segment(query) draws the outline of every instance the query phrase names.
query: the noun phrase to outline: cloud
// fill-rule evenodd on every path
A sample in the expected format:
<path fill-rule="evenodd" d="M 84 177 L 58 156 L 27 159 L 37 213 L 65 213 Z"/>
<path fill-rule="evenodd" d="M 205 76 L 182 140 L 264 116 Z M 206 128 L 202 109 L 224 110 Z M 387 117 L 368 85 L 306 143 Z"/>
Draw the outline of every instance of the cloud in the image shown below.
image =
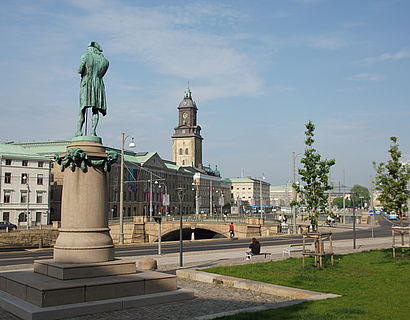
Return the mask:
<path fill-rule="evenodd" d="M 341 48 L 346 46 L 347 45 L 347 41 L 340 35 L 332 33 L 331 33 L 319 35 L 314 36 L 310 36 L 306 39 L 309 46 L 316 48 L 333 50 Z"/>
<path fill-rule="evenodd" d="M 370 64 L 386 61 L 397 61 L 410 58 L 410 52 L 406 50 L 402 50 L 395 53 L 384 53 L 378 56 L 370 57 L 364 59 L 359 62 Z"/>
<path fill-rule="evenodd" d="M 236 20 L 245 17 L 229 8 L 219 5 L 202 2 L 190 4 L 185 7 L 181 6 L 155 7 L 147 8 L 123 5 L 113 1 L 105 1 L 104 9 L 96 9 L 94 1 L 73 1 L 74 5 L 83 10 L 84 14 L 77 18 L 73 18 L 72 25 L 79 24 L 85 29 L 103 34 L 110 38 L 110 51 L 121 55 L 125 55 L 132 60 L 146 63 L 155 71 L 161 74 L 180 77 L 183 84 L 188 80 L 203 87 L 209 87 L 208 95 L 202 99 L 211 99 L 225 96 L 258 95 L 261 91 L 262 81 L 255 69 L 258 60 L 253 54 L 258 55 L 257 50 L 245 53 L 240 47 L 241 38 L 231 37 L 229 33 L 229 25 L 234 24 Z M 224 34 L 215 33 L 213 26 L 224 28 Z M 200 24 L 201 28 L 196 27 Z"/>
<path fill-rule="evenodd" d="M 366 73 L 361 73 L 359 74 L 353 75 L 345 78 L 345 80 L 360 81 L 380 81 L 385 80 L 386 77 L 383 75 L 377 75 Z"/>

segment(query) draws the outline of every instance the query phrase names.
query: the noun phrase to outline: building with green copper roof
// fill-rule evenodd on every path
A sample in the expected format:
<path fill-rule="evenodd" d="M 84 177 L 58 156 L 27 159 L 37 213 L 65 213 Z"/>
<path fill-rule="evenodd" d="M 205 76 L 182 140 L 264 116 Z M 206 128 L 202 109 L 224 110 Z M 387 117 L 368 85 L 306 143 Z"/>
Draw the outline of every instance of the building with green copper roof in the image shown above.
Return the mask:
<path fill-rule="evenodd" d="M 49 219 L 50 159 L 32 150 L 16 144 L 10 143 L 0 143 L 0 192 L 1 196 L 0 207 L 0 219 L 4 221 L 9 221 L 19 227 L 30 227 L 36 225 L 49 224 Z"/>

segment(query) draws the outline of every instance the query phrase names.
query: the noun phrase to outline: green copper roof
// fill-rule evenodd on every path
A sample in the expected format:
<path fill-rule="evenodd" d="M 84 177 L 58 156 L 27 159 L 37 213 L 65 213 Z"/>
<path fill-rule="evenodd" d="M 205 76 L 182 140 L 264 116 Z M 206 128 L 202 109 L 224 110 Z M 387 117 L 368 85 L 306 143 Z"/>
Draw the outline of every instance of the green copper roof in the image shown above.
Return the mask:
<path fill-rule="evenodd" d="M 42 160 L 48 160 L 47 158 L 41 155 L 23 147 L 9 143 L 5 143 L 7 144 L 0 144 L 0 154 L 2 157 L 21 158 L 27 159 Z"/>
<path fill-rule="evenodd" d="M 20 146 L 29 151 L 38 154 L 49 157 L 53 157 L 55 152 L 56 153 L 61 153 L 66 151 L 66 146 L 71 142 L 67 140 L 60 140 L 56 141 L 50 141 L 38 142 L 16 143 L 12 143 L 16 146 Z"/>

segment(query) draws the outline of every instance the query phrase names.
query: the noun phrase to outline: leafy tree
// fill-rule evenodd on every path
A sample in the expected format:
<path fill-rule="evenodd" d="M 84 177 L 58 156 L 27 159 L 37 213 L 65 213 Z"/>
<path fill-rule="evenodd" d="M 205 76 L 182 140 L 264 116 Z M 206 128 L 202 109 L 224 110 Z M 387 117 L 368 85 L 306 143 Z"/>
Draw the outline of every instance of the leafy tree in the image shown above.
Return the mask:
<path fill-rule="evenodd" d="M 363 199 L 363 205 L 364 207 L 366 203 L 369 204 L 370 202 L 370 194 L 368 188 L 367 188 L 363 186 L 355 184 L 351 189 L 351 193 L 354 194 L 357 202 L 356 206 L 357 205 L 361 205 L 361 199 Z"/>
<path fill-rule="evenodd" d="M 301 177 L 301 179 L 304 183 L 303 186 L 296 184 L 292 186 L 303 198 L 310 216 L 306 219 L 310 220 L 312 226 L 317 230 L 318 218 L 321 213 L 328 213 L 328 191 L 332 189 L 329 183 L 328 174 L 329 176 L 330 169 L 335 163 L 335 159 L 327 160 L 322 160 L 320 155 L 313 147 L 315 125 L 310 121 L 306 124 L 305 139 L 305 149 L 304 156 L 301 161 L 303 168 L 299 169 L 298 172 Z"/>
<path fill-rule="evenodd" d="M 377 166 L 376 162 L 373 162 L 376 172 L 375 183 L 376 190 L 380 191 L 379 201 L 381 202 L 384 211 L 389 212 L 393 211 L 397 213 L 400 218 L 401 224 L 402 226 L 403 214 L 408 211 L 407 202 L 409 195 L 407 187 L 410 177 L 410 167 L 406 164 L 404 164 L 400 161 L 401 153 L 398 148 L 397 137 L 390 137 L 391 143 L 389 151 L 391 159 L 385 163 L 381 162 Z"/>

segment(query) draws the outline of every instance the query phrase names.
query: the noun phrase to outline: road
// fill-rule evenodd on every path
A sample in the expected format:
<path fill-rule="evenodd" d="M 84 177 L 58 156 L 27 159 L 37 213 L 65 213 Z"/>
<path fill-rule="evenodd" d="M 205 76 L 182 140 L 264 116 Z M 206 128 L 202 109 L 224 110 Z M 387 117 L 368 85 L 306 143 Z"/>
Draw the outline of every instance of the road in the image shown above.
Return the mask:
<path fill-rule="evenodd" d="M 225 239 L 219 239 L 217 240 L 184 241 L 184 252 L 234 249 L 241 248 L 247 248 L 249 244 L 249 239 L 237 239 L 233 240 Z M 25 250 L 17 251 L 0 252 L 0 266 L 16 265 L 21 264 L 32 264 L 34 260 L 41 259 L 50 259 L 54 256 L 52 249 L 34 252 Z M 153 255 L 157 254 L 157 243 L 151 244 L 139 244 L 116 247 L 116 257 L 138 256 L 149 255 Z M 263 246 L 285 245 L 300 242 L 301 236 L 278 235 L 278 236 L 266 237 L 258 238 Z M 384 237 L 391 236 L 391 227 L 392 223 L 383 217 L 378 217 L 379 225 L 374 228 L 374 237 Z M 333 240 L 340 240 L 353 239 L 353 229 L 348 230 L 346 226 L 335 226 L 333 236 Z M 179 241 L 173 242 L 162 242 L 162 254 L 166 254 L 179 252 Z M 371 228 L 356 228 L 356 235 L 357 239 L 364 238 L 371 238 Z M 393 224 L 397 224 L 395 221 Z"/>

